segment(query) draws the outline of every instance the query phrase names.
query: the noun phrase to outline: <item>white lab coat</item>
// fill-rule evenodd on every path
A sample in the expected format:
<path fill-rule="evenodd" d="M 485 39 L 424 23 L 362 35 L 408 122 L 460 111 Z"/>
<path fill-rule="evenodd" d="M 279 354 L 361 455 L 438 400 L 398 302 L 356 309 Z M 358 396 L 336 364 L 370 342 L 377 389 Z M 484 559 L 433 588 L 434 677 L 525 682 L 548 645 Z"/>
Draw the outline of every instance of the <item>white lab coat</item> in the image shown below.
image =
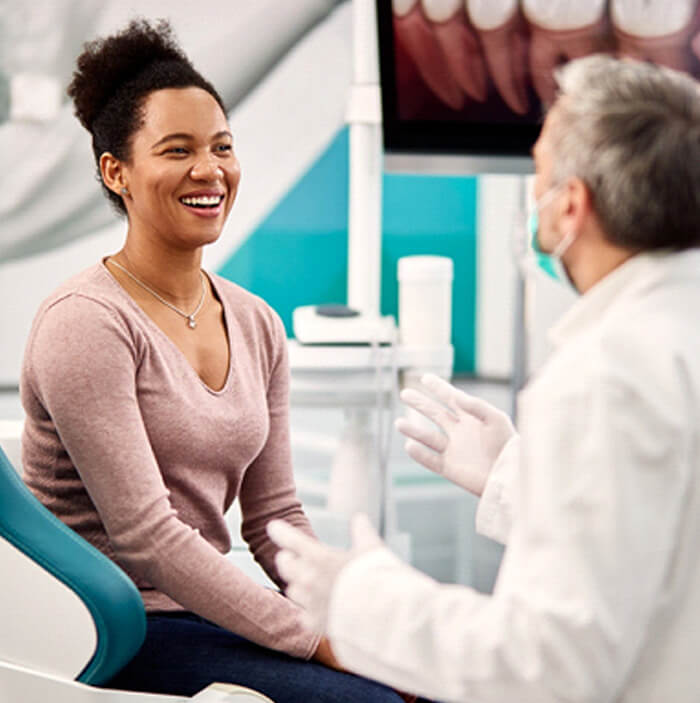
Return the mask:
<path fill-rule="evenodd" d="M 410 568 L 384 549 L 375 549 L 351 561 L 336 581 L 331 600 L 328 630 L 334 650 L 344 667 L 441 701 L 517 703 L 698 703 L 700 693 L 700 455 L 700 250 L 677 254 L 644 254 L 633 258 L 606 277 L 577 302 L 553 332 L 553 357 L 520 396 L 521 440 L 519 471 L 504 461 L 498 472 L 502 486 L 484 493 L 478 519 L 496 535 L 508 536 L 508 544 L 492 597 L 462 586 L 442 585 Z M 513 519 L 491 519 L 501 503 L 512 506 Z"/>

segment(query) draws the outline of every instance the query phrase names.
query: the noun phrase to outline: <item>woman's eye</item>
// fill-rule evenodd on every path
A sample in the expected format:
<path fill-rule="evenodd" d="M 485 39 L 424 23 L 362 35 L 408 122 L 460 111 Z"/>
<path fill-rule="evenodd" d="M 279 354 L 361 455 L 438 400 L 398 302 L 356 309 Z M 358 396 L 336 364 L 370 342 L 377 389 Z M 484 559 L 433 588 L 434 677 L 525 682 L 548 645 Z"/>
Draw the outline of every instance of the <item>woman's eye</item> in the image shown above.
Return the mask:
<path fill-rule="evenodd" d="M 170 153 L 179 155 L 186 154 L 186 149 L 183 147 L 172 147 L 168 149 L 167 149 L 165 153 Z"/>
<path fill-rule="evenodd" d="M 228 144 L 221 144 L 223 145 L 219 145 L 216 147 L 216 151 L 221 152 L 231 152 L 232 150 L 232 145 Z"/>

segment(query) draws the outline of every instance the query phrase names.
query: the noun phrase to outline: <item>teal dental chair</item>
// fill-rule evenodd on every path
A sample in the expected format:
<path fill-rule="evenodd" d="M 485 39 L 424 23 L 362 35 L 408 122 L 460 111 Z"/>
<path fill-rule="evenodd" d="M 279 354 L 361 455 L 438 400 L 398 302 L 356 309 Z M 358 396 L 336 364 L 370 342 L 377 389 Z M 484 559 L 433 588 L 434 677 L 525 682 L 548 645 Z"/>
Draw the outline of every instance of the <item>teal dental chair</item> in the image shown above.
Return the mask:
<path fill-rule="evenodd" d="M 137 589 L 123 571 L 44 508 L 27 488 L 0 447 L 0 703 L 219 703 L 273 703 L 266 696 L 235 685 L 213 684 L 191 698 L 111 690 L 98 688 L 131 659 L 143 642 L 146 626 L 144 607 Z"/>

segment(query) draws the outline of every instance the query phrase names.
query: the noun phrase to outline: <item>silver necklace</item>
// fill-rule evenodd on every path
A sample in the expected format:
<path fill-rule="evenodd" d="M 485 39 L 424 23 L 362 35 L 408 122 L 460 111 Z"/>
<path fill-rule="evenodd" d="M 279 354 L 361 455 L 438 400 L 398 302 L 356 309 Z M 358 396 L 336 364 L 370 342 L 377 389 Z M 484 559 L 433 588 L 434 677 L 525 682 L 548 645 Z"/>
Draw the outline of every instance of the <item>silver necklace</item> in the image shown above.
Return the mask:
<path fill-rule="evenodd" d="M 202 290 L 202 294 L 198 304 L 193 312 L 188 314 L 177 307 L 161 296 L 155 291 L 135 276 L 127 269 L 111 257 L 108 261 L 116 266 L 132 279 L 136 283 L 151 294 L 162 303 L 185 318 L 190 329 L 196 329 L 196 324 L 195 317 L 200 311 L 204 303 L 206 295 L 206 288 L 203 273 L 200 271 Z"/>

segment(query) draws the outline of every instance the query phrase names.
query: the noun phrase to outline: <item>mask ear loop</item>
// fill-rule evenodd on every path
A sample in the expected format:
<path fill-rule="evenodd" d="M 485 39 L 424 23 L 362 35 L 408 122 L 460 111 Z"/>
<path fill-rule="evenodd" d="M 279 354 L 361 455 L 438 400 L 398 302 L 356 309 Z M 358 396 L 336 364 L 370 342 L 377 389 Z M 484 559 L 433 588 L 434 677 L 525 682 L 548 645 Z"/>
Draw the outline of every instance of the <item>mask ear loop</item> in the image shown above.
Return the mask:
<path fill-rule="evenodd" d="M 551 256 L 560 260 L 565 253 L 569 248 L 575 239 L 576 235 L 574 231 L 570 230 L 562 239 L 557 245 L 551 254 Z"/>

